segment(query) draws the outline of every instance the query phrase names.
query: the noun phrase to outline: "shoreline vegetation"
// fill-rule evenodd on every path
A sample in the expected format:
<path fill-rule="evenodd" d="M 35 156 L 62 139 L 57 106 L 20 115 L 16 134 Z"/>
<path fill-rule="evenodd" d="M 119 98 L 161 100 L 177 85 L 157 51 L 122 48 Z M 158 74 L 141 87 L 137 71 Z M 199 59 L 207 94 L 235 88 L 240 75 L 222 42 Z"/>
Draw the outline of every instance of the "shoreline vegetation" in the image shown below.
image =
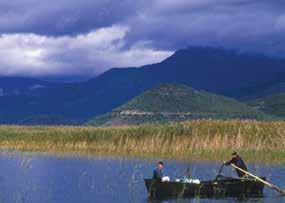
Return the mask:
<path fill-rule="evenodd" d="M 5 150 L 14 150 L 34 152 L 66 153 L 90 154 L 106 156 L 117 156 L 137 158 L 155 158 L 185 160 L 206 160 L 221 161 L 229 158 L 232 151 L 236 150 L 245 158 L 250 161 L 261 162 L 268 162 L 285 163 L 285 122 L 282 121 L 278 122 L 245 121 L 235 120 L 226 121 L 218 120 L 200 120 L 179 123 L 167 124 L 148 124 L 137 126 L 103 127 L 79 126 L 0 126 L 0 149 Z"/>

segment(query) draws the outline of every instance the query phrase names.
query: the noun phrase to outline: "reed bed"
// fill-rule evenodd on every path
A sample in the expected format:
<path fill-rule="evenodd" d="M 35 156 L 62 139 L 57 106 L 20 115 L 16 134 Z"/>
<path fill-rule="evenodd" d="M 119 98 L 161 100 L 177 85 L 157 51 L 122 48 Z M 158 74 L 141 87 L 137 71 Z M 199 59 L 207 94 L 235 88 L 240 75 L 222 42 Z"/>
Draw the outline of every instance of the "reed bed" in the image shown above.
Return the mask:
<path fill-rule="evenodd" d="M 119 155 L 124 156 L 165 158 L 184 159 L 197 159 L 218 160 L 227 158 L 232 150 L 238 151 L 250 159 L 255 160 L 281 161 L 285 163 L 285 122 L 268 122 L 246 121 L 233 120 L 229 121 L 209 120 L 201 120 L 171 124 L 153 125 L 110 127 L 96 127 L 84 126 L 80 127 L 66 126 L 53 127 L 37 126 L 0 126 L 0 148 L 7 149 L 26 151 L 61 152 L 85 152 L 104 155 Z"/>

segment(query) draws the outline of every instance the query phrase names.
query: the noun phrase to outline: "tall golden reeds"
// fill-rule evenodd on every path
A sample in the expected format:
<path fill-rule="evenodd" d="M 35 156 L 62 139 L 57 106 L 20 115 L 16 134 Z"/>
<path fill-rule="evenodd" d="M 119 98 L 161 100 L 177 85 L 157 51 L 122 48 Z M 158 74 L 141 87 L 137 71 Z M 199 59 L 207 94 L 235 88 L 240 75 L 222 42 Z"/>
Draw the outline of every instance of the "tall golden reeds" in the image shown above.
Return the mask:
<path fill-rule="evenodd" d="M 0 148 L 30 151 L 50 151 L 73 152 L 89 152 L 110 155 L 145 156 L 174 158 L 179 159 L 190 159 L 195 158 L 218 159 L 224 158 L 233 150 L 239 151 L 254 160 L 255 156 L 271 159 L 273 158 L 285 160 L 285 122 L 268 122 L 246 121 L 233 120 L 229 121 L 209 120 L 201 120 L 180 123 L 159 125 L 150 124 L 139 126 L 101 127 L 91 127 L 87 126 L 81 127 L 64 126 L 58 127 L 30 126 L 0 126 Z"/>

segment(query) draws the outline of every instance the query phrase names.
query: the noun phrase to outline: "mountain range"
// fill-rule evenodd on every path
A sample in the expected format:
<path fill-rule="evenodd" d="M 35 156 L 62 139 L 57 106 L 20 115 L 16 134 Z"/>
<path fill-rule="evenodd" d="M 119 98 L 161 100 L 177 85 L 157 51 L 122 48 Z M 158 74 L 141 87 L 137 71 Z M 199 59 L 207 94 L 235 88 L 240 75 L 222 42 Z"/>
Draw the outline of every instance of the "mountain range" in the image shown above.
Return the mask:
<path fill-rule="evenodd" d="M 285 119 L 285 93 L 278 93 L 280 94 L 275 94 L 249 102 L 248 103 L 250 106 L 258 110 L 266 113 L 272 115 Z"/>
<path fill-rule="evenodd" d="M 285 92 L 285 60 L 258 55 L 243 53 L 221 49 L 204 47 L 190 47 L 190 48 L 176 51 L 173 55 L 161 62 L 140 67 L 120 68 L 114 68 L 94 78 L 87 81 L 68 83 L 55 83 L 35 79 L 15 78 L 0 78 L 0 123 L 7 124 L 82 124 L 95 116 L 104 114 L 126 103 L 135 97 L 146 91 L 165 83 L 172 83 L 186 85 L 199 91 L 201 90 L 233 98 L 245 102 L 266 97 L 275 94 Z"/>
<path fill-rule="evenodd" d="M 264 113 L 234 99 L 218 95 L 204 91 L 198 91 L 188 86 L 177 84 L 162 84 L 157 87 L 146 91 L 123 105 L 115 109 L 111 112 L 94 118 L 89 121 L 89 124 L 94 125 L 124 125 L 150 123 L 176 122 L 197 119 L 244 119 L 267 120 L 273 119 L 274 118 Z"/>

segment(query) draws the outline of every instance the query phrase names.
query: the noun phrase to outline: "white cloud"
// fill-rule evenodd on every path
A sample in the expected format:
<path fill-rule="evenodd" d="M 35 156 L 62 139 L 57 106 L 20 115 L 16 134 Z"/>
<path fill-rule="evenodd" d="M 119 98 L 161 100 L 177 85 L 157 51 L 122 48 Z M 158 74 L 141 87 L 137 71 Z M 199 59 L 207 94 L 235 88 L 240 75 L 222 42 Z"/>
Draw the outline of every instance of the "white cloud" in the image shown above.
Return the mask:
<path fill-rule="evenodd" d="M 171 55 L 172 51 L 162 51 L 153 49 L 149 42 L 137 42 L 127 49 L 125 36 L 130 29 L 125 26 L 112 26 L 95 30 L 88 33 L 75 36 L 67 36 L 51 37 L 34 34 L 20 33 L 22 34 L 4 34 L 0 36 L 0 75 L 26 75 L 30 76 L 65 75 L 91 75 L 100 73 L 112 67 L 123 67 L 138 66 L 158 62 Z"/>

